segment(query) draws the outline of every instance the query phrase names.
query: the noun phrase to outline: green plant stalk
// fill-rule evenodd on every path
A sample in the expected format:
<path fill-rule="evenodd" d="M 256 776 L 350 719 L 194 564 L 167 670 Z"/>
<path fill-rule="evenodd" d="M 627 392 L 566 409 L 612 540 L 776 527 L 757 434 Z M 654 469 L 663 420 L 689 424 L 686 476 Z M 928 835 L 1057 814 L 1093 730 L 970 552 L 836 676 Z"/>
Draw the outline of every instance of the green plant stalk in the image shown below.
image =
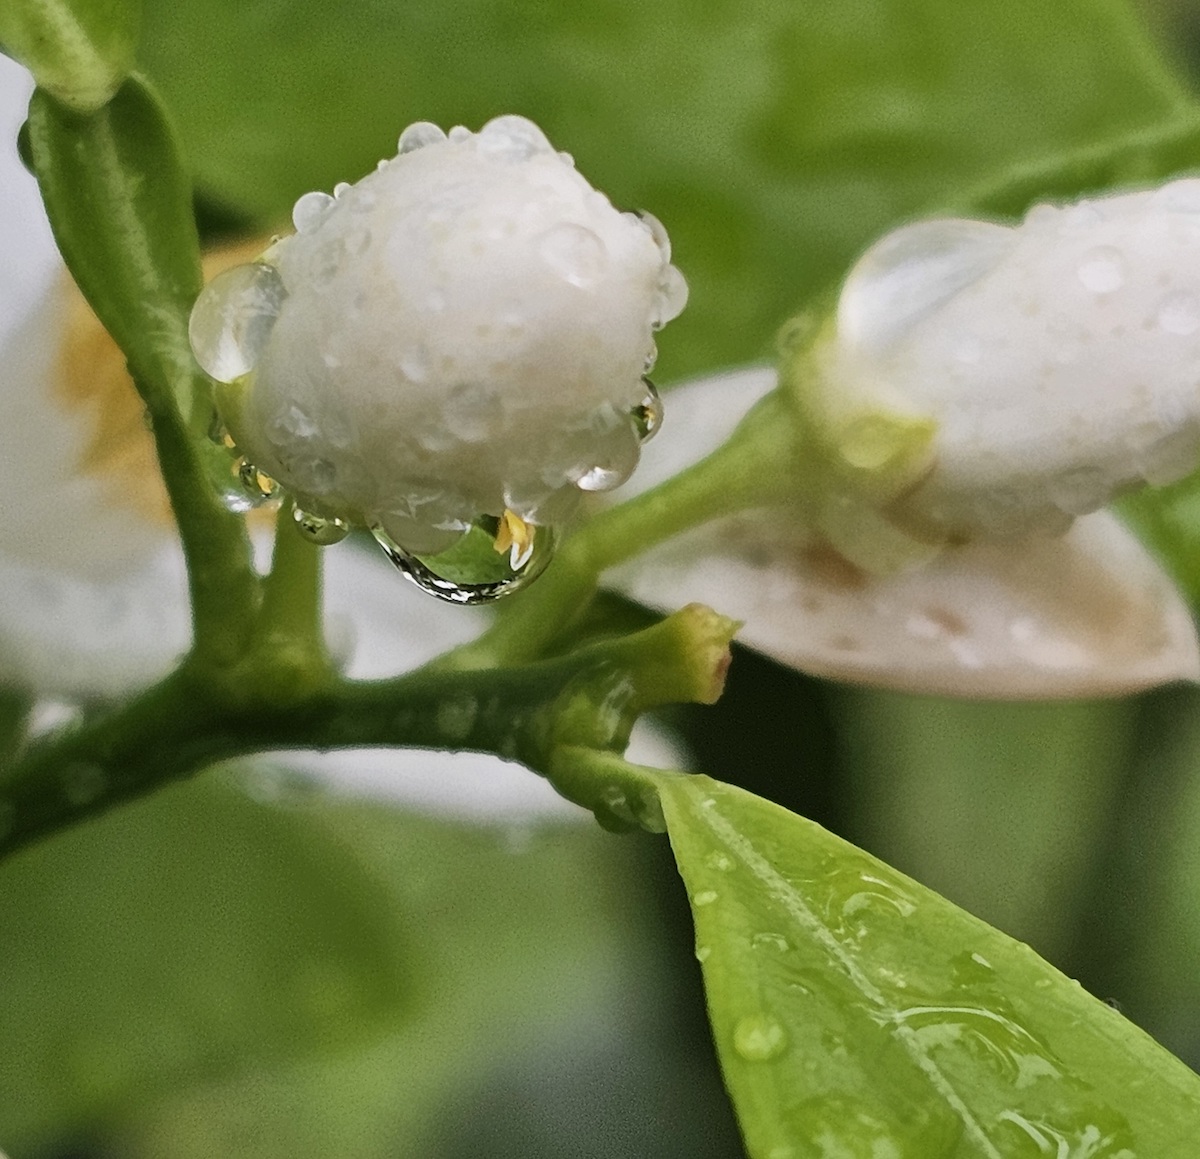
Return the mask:
<path fill-rule="evenodd" d="M 179 528 L 188 567 L 197 661 L 217 667 L 229 665 L 245 652 L 259 599 L 244 520 L 225 509 L 211 482 L 205 455 L 216 451 L 205 442 L 211 408 L 208 385 L 192 358 L 187 332 L 188 313 L 201 285 L 198 245 L 191 205 L 191 187 L 177 150 L 174 132 L 159 99 L 143 80 L 131 76 L 109 104 L 87 116 L 69 111 L 42 90 L 34 93 L 28 118 L 30 152 L 57 242 L 84 295 L 121 348 L 149 414 L 165 483 Z"/>
<path fill-rule="evenodd" d="M 253 694 L 232 702 L 225 687 L 192 661 L 134 700 L 89 723 L 36 744 L 0 778 L 0 856 L 218 762 L 264 751 L 300 748 L 320 750 L 388 746 L 480 751 L 519 761 L 554 780 L 561 748 L 605 751 L 618 760 L 642 711 L 680 701 L 712 702 L 721 692 L 735 623 L 704 608 L 692 606 L 641 632 L 536 664 L 492 671 L 422 671 L 384 681 L 354 682 L 335 677 L 287 703 L 270 689 L 289 678 L 284 657 L 276 668 L 265 662 L 244 673 Z M 602 781 L 575 774 L 559 787 L 575 801 L 596 811 L 602 822 L 619 829 L 627 819 L 612 814 Z"/>
<path fill-rule="evenodd" d="M 794 503 L 802 464 L 798 419 L 787 396 L 776 390 L 753 407 L 726 443 L 700 462 L 629 501 L 599 513 L 567 540 L 542 578 L 503 608 L 494 624 L 477 639 L 432 662 L 432 668 L 468 669 L 525 662 L 543 654 L 548 644 L 584 613 L 603 572 L 678 534 L 745 509 Z"/>

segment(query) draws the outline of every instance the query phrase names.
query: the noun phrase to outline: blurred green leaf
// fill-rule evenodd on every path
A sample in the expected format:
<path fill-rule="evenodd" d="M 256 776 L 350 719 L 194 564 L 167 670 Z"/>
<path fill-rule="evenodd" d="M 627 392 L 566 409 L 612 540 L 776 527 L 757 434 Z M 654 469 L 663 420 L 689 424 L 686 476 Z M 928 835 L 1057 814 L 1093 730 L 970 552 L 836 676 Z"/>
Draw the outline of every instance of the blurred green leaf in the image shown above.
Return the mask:
<path fill-rule="evenodd" d="M 548 1043 L 587 1053 L 588 1043 L 627 1033 L 626 1022 L 647 1033 L 668 984 L 651 943 L 657 932 L 637 900 L 645 901 L 633 837 L 618 841 L 592 824 L 488 829 L 408 815 L 395 809 L 317 798 L 297 815 L 315 839 L 336 841 L 388 894 L 383 907 L 419 933 L 413 970 L 413 1007 L 406 1021 L 366 1048 L 257 1070 L 249 1083 L 236 1076 L 225 1082 L 199 1085 L 131 1115 L 123 1133 L 122 1153 L 157 1159 L 207 1159 L 215 1155 L 237 1155 L 241 1159 L 292 1159 L 303 1154 L 363 1159 L 440 1154 L 430 1137 L 444 1135 L 463 1103 L 494 1074 L 513 1074 Z"/>
<path fill-rule="evenodd" d="M 706 777 L 663 776 L 662 797 L 672 842 L 692 903 L 717 1047 L 753 1159 L 798 1159 L 810 1153 L 998 1159 L 1052 1155 L 1097 1159 L 1188 1159 L 1200 1126 L 1200 1078 L 1106 1005 L 1092 998 L 1029 950 L 853 846 L 777 806 Z"/>
<path fill-rule="evenodd" d="M 140 0 L 6 0 L 0 7 L 0 44 L 6 52 L 32 70 L 38 85 L 71 109 L 89 113 L 109 101 L 133 66 L 141 7 Z"/>
<path fill-rule="evenodd" d="M 259 805 L 211 777 L 167 790 L 27 851 L 0 869 L 0 940 L 4 960 L 0 1000 L 0 1134 L 14 1153 L 40 1138 L 144 1102 L 148 1097 L 201 1077 L 241 1071 L 252 1061 L 295 1056 L 380 1032 L 405 1009 L 410 988 L 391 898 L 344 848 L 290 813 Z M 82 780 L 64 783 L 64 792 L 87 792 Z"/>
<path fill-rule="evenodd" d="M 451 5 L 360 0 L 332 7 L 317 0 L 209 0 L 185 4 L 155 0 L 147 8 L 143 59 L 178 115 L 187 149 L 206 198 L 265 223 L 280 223 L 298 194 L 359 177 L 392 151 L 400 128 L 417 119 L 476 126 L 496 114 L 514 112 L 533 117 L 618 204 L 650 209 L 665 221 L 692 291 L 690 307 L 661 337 L 662 371 L 674 376 L 762 355 L 779 323 L 883 229 L 1016 161 L 1046 156 L 1168 121 L 1184 100 L 1122 0 L 819 0 L 703 0 L 599 0 L 566 6 L 542 0 L 469 0 Z"/>
<path fill-rule="evenodd" d="M 1096 702 L 1020 704 L 954 701 L 864 689 L 845 689 L 835 699 L 838 733 L 845 750 L 849 791 L 857 805 L 854 838 L 888 862 L 1061 965 L 1079 935 L 1080 900 L 1087 892 L 1100 855 L 1095 835 L 1105 829 L 1115 808 L 1131 747 L 1130 730 L 1138 703 L 1132 699 Z"/>

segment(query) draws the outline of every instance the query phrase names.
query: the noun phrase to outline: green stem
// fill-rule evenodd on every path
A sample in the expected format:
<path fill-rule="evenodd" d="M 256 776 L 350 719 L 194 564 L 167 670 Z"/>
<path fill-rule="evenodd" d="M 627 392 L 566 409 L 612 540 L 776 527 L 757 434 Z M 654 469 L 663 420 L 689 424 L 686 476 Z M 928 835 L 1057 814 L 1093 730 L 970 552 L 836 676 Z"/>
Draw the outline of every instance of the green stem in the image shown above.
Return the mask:
<path fill-rule="evenodd" d="M 57 242 L 82 292 L 124 353 L 150 417 L 163 475 L 179 528 L 188 569 L 198 662 L 217 668 L 236 662 L 248 643 L 257 606 L 258 586 L 243 520 L 226 510 L 211 483 L 205 456 L 211 452 L 203 437 L 212 410 L 208 384 L 192 360 L 187 331 L 189 310 L 201 286 L 198 245 L 191 203 L 191 188 L 166 111 L 145 81 L 131 76 L 107 105 L 88 116 L 69 112 L 43 91 L 35 92 L 29 112 L 29 141 L 33 162 Z"/>
<path fill-rule="evenodd" d="M 1007 171 L 1000 179 L 980 185 L 955 198 L 950 206 L 938 206 L 941 211 L 981 213 L 1009 216 L 1021 215 L 1032 203 L 1043 200 L 1076 201 L 1083 191 L 1109 192 L 1122 186 L 1153 183 L 1195 168 L 1200 155 L 1200 112 L 1189 104 L 1164 125 L 1136 131 L 1114 141 L 1108 141 Z"/>
<path fill-rule="evenodd" d="M 705 609 L 689 608 L 635 635 L 581 649 L 565 657 L 498 671 L 422 671 L 386 681 L 353 682 L 330 677 L 301 699 L 282 700 L 271 693 L 269 670 L 257 671 L 252 694 L 239 703 L 192 662 L 134 700 L 78 728 L 36 744 L 0 778 L 0 856 L 217 762 L 259 752 L 300 747 L 321 750 L 385 746 L 482 751 L 518 761 L 554 779 L 562 747 L 622 752 L 636 718 L 642 711 L 681 700 L 713 701 L 720 692 L 735 624 Z M 569 788 L 571 798 L 597 810 L 607 823 L 619 826 L 623 819 L 609 815 L 603 784 L 579 774 L 576 760 Z"/>
<path fill-rule="evenodd" d="M 739 511 L 791 501 L 798 453 L 797 421 L 788 397 L 777 391 L 762 399 L 746 416 L 727 442 L 706 458 L 649 491 L 597 515 L 566 542 L 544 576 L 526 592 L 515 597 L 484 635 L 435 661 L 432 667 L 466 669 L 524 662 L 541 655 L 550 641 L 584 613 L 603 572 L 682 532 Z"/>
<path fill-rule="evenodd" d="M 293 502 L 289 500 L 281 506 L 277 519 L 271 571 L 263 583 L 263 598 L 255 628 L 253 650 L 276 654 L 283 649 L 291 650 L 322 675 L 330 670 L 322 628 L 321 601 L 322 578 L 321 565 L 321 548 L 305 539 L 296 531 Z"/>

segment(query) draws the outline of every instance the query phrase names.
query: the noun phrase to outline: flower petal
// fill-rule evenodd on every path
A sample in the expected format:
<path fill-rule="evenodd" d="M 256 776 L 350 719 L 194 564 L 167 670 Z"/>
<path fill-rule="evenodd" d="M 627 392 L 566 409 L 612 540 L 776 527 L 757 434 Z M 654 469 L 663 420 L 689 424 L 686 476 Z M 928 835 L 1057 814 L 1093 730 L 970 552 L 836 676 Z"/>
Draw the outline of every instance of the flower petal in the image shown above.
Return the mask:
<path fill-rule="evenodd" d="M 1081 519 L 1061 538 L 1038 537 L 950 548 L 920 569 L 879 578 L 860 571 L 783 514 L 760 512 L 709 525 L 665 545 L 613 573 L 609 581 L 639 601 L 667 609 L 698 600 L 745 621 L 739 641 L 783 662 L 816 675 L 920 693 L 998 699 L 1055 698 L 1118 695 L 1178 679 L 1200 679 L 1200 653 L 1190 613 L 1174 586 L 1139 542 L 1111 514 L 1097 513 Z M 670 394 L 660 454 L 647 457 L 647 476 L 673 472 L 712 448 L 773 382 L 770 372 L 754 370 L 716 376 Z"/>

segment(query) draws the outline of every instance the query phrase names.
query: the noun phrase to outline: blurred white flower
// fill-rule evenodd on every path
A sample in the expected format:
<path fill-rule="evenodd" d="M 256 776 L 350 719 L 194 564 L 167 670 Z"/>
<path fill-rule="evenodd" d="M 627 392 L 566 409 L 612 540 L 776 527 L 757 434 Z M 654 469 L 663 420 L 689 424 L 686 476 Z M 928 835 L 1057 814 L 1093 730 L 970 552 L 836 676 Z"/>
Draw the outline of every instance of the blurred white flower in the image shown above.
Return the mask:
<path fill-rule="evenodd" d="M 851 492 L 865 489 L 886 502 L 886 519 L 922 545 L 1066 530 L 1074 517 L 1098 510 L 1132 485 L 1169 483 L 1193 471 L 1200 460 L 1200 180 L 1186 178 L 1153 190 L 1109 196 L 1065 206 L 1036 205 L 1016 227 L 962 219 L 931 220 L 900 228 L 881 239 L 856 264 L 843 287 L 832 331 L 790 363 L 789 373 L 832 464 Z"/>
<path fill-rule="evenodd" d="M 666 233 L 653 218 L 617 211 L 526 118 L 504 115 L 474 133 L 417 122 L 401 135 L 398 155 L 354 185 L 301 197 L 292 214 L 297 233 L 278 241 L 256 262 L 232 269 L 211 283 L 192 312 L 191 335 L 198 361 L 225 387 L 217 394 L 223 417 L 246 459 L 290 491 L 318 534 L 333 520 L 370 527 L 395 557 L 440 556 L 483 518 L 512 571 L 531 575 L 530 559 L 543 539 L 536 530 L 569 518 L 583 491 L 609 490 L 625 481 L 637 464 L 641 442 L 655 427 L 656 400 L 644 376 L 654 360 L 654 331 L 681 312 L 687 287 L 671 261 Z M 435 594 L 466 599 L 461 589 L 434 586 Z"/>

